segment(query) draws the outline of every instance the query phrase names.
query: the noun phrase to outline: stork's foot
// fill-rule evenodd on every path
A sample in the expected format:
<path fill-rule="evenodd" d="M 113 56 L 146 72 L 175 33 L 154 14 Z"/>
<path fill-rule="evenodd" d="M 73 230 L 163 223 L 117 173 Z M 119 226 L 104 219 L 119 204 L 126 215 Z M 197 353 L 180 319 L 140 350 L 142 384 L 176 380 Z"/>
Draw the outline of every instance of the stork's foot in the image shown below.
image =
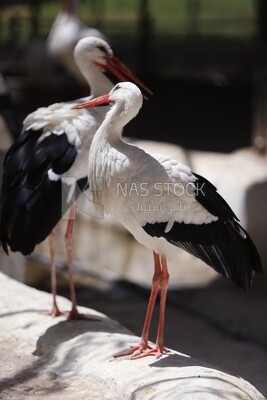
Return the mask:
<path fill-rule="evenodd" d="M 164 354 L 168 352 L 169 352 L 169 350 L 163 346 L 157 345 L 153 348 L 148 348 L 139 354 L 136 355 L 131 358 L 134 359 L 138 359 L 143 358 L 149 356 L 155 356 L 153 357 L 158 358 L 160 357 Z"/>
<path fill-rule="evenodd" d="M 129 346 L 131 347 L 118 353 L 114 355 L 115 358 L 123 356 L 132 355 L 131 359 L 135 359 L 138 355 L 142 354 L 144 351 L 152 349 L 148 344 L 148 342 L 146 341 L 141 341 L 139 345 L 133 346 Z"/>
<path fill-rule="evenodd" d="M 142 358 L 149 356 L 153 356 L 157 358 L 170 351 L 167 348 L 162 345 L 157 345 L 153 348 L 149 346 L 147 342 L 142 342 L 137 346 L 131 346 L 130 348 L 116 354 L 114 357 L 117 358 L 117 357 L 131 355 L 131 359 L 134 360 Z"/>
<path fill-rule="evenodd" d="M 40 313 L 43 315 L 50 316 L 54 318 L 56 317 L 63 316 L 68 316 L 69 313 L 65 311 L 64 312 L 60 311 L 57 305 L 55 305 L 55 307 L 54 305 L 50 311 L 45 311 Z"/>

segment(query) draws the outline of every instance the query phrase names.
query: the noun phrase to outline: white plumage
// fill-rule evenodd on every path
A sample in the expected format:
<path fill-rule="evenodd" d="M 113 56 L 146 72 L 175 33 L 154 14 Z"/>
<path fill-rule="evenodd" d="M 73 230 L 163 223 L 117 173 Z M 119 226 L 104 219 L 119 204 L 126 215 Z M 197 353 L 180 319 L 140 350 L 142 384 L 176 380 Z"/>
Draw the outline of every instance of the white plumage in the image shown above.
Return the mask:
<path fill-rule="evenodd" d="M 131 83 L 117 84 L 120 89 L 116 91 L 112 90 L 109 101 L 116 103 L 97 132 L 92 142 L 89 155 L 88 176 L 91 180 L 102 178 L 101 183 L 105 189 L 93 193 L 93 198 L 98 204 L 102 204 L 105 213 L 115 216 L 135 237 L 140 242 L 157 252 L 162 253 L 162 245 L 165 253 L 167 245 L 172 253 L 174 246 L 160 239 L 153 238 L 140 228 L 147 223 L 163 222 L 171 220 L 179 222 L 200 224 L 209 223 L 218 219 L 207 211 L 204 207 L 195 200 L 195 193 L 197 189 L 195 183 L 197 179 L 188 167 L 163 155 L 158 154 L 150 155 L 143 150 L 120 139 L 121 124 L 125 124 L 137 114 L 142 104 L 142 97 L 138 88 Z M 179 200 L 179 207 L 176 206 Z"/>
<path fill-rule="evenodd" d="M 154 251 L 155 269 L 152 289 L 140 344 L 119 354 L 131 354 L 135 357 L 150 355 L 158 356 L 166 351 L 163 342 L 163 330 L 168 279 L 167 258 L 175 257 L 179 247 L 202 260 L 238 285 L 246 289 L 250 286 L 254 273 L 262 271 L 257 251 L 249 236 L 239 224 L 237 218 L 228 205 L 217 192 L 215 187 L 204 178 L 194 173 L 186 166 L 163 155 L 151 155 L 140 149 L 123 141 L 121 135 L 123 126 L 136 116 L 142 105 L 142 96 L 140 91 L 133 83 L 125 82 L 116 85 L 108 94 L 76 106 L 75 108 L 91 107 L 111 104 L 111 108 L 107 113 L 105 119 L 93 138 L 89 154 L 88 176 L 91 181 L 95 181 L 94 189 L 100 183 L 99 190 L 91 191 L 94 203 L 102 205 L 104 213 L 112 215 L 128 229 L 140 243 Z M 157 294 L 160 289 L 161 293 L 158 333 L 155 348 L 151 349 L 147 342 L 151 318 Z"/>

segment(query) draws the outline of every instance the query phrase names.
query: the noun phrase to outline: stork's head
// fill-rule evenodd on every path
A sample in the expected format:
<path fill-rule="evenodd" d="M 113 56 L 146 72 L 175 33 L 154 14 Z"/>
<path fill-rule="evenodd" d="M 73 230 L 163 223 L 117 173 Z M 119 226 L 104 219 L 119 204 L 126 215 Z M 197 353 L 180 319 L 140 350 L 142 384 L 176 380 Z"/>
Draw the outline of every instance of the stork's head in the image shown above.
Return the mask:
<path fill-rule="evenodd" d="M 131 82 L 122 82 L 117 84 L 116 84 L 107 96 L 107 103 L 111 105 L 111 106 L 116 104 L 118 108 L 132 115 L 132 118 L 137 114 L 142 106 L 143 100 L 142 94 L 140 90 L 136 85 Z"/>
<path fill-rule="evenodd" d="M 124 126 L 132 119 L 137 115 L 139 111 L 142 106 L 143 100 L 142 92 L 140 90 L 136 85 L 131 82 L 122 82 L 115 85 L 109 93 L 99 97 L 91 100 L 87 102 L 81 103 L 73 107 L 75 109 L 89 108 L 109 105 L 112 107 L 108 113 L 111 113 L 119 123 L 120 125 Z M 115 113 L 112 112 L 113 108 L 115 109 Z"/>
<path fill-rule="evenodd" d="M 75 48 L 74 53 L 75 60 L 79 67 L 81 65 L 87 65 L 88 68 L 89 63 L 100 64 L 104 69 L 108 59 L 113 56 L 112 50 L 108 44 L 103 40 L 99 38 L 93 37 L 85 37 L 78 42 Z"/>
<path fill-rule="evenodd" d="M 110 73 L 114 76 L 120 81 L 131 81 L 138 85 L 144 92 L 144 97 L 146 97 L 146 94 L 153 94 L 147 86 L 124 64 L 116 57 L 113 54 L 113 52 L 109 45 L 103 40 L 99 38 L 93 37 L 87 37 L 80 40 L 77 44 L 75 48 L 74 53 L 75 60 L 81 71 L 85 76 L 89 74 L 93 66 L 97 67 L 101 72 L 106 73 Z"/>

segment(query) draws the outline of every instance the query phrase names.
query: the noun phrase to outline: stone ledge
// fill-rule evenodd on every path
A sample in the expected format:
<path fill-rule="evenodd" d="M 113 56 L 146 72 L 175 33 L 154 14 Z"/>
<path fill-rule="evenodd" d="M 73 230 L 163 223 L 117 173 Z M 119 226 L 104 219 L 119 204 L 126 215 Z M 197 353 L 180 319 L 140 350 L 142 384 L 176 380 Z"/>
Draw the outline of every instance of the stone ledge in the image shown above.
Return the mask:
<path fill-rule="evenodd" d="M 206 363 L 177 352 L 173 351 L 157 360 L 149 357 L 131 362 L 127 357 L 117 359 L 113 358 L 114 353 L 140 340 L 133 336 L 121 325 L 102 314 L 90 309 L 80 308 L 83 312 L 98 320 L 91 321 L 67 321 L 62 317 L 55 319 L 37 313 L 50 307 L 50 295 L 28 287 L 1 274 L 0 275 L 1 332 L 2 344 L 0 352 L 1 366 L 1 378 L 0 383 L 1 399 L 15 399 L 38 398 L 73 400 L 74 397 L 80 400 L 86 399 L 103 400 L 138 400 L 191 399 L 264 400 L 263 396 L 250 384 L 243 379 L 217 369 Z M 69 309 L 70 305 L 68 300 L 60 298 L 59 303 L 62 308 Z"/>

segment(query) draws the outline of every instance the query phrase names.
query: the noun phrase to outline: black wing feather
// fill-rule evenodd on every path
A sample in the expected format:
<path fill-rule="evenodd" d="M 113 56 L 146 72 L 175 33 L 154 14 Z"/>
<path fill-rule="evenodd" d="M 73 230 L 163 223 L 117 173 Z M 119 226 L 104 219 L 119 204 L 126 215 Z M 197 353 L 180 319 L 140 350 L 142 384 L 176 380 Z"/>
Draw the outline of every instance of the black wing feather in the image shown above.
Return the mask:
<path fill-rule="evenodd" d="M 51 181 L 48 176 L 48 170 L 52 168 L 55 173 L 61 174 L 69 170 L 75 160 L 77 153 L 75 146 L 70 144 L 65 134 L 57 135 L 52 133 L 48 136 L 41 138 L 43 131 L 30 129 L 22 133 L 7 153 L 5 158 L 0 207 L 0 237 L 4 250 L 8 252 L 8 246 L 13 251 L 18 251 L 26 255 L 31 253 L 37 244 L 43 241 L 49 234 L 65 212 L 78 196 L 81 190 L 85 189 L 87 182 L 86 178 L 81 179 L 76 183 L 80 190 L 75 190 L 73 197 L 67 201 L 68 188 L 63 190 L 63 184 L 61 180 Z"/>
<path fill-rule="evenodd" d="M 207 224 L 188 224 L 175 222 L 172 228 L 169 232 L 165 232 L 167 222 L 147 224 L 142 228 L 150 235 L 156 237 L 163 237 L 171 243 L 185 250 L 201 260 L 232 281 L 238 286 L 247 290 L 251 285 L 254 274 L 262 271 L 260 259 L 256 248 L 248 234 L 240 225 L 237 218 L 225 200 L 217 193 L 216 189 L 210 182 L 198 175 L 194 174 L 198 178 L 196 185 L 198 189 L 196 193 L 196 200 L 208 211 L 213 215 L 218 217 L 218 220 Z"/>
<path fill-rule="evenodd" d="M 234 219 L 239 222 L 239 220 L 231 208 L 228 204 L 217 191 L 217 188 L 213 184 L 203 177 L 195 173 L 193 174 L 197 178 L 196 187 L 197 187 L 196 196 L 197 201 L 208 211 L 213 215 L 222 218 L 223 220 L 228 219 Z"/>

